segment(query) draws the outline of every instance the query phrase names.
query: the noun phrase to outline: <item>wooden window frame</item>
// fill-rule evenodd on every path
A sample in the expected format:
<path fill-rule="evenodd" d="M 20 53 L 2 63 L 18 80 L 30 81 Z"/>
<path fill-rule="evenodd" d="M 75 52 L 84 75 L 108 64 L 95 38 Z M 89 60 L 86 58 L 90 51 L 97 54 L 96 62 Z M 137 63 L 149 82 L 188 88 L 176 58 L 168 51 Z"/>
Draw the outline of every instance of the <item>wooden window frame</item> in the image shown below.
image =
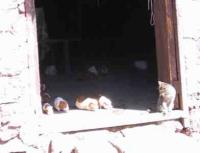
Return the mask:
<path fill-rule="evenodd" d="M 163 115 L 162 113 L 154 113 L 142 112 L 141 110 L 139 114 L 136 110 L 121 109 L 105 110 L 101 110 L 94 112 L 87 111 L 81 110 L 71 110 L 67 113 L 58 114 L 50 115 L 45 115 L 40 112 L 43 110 L 37 111 L 39 115 L 38 121 L 39 129 L 39 133 L 52 132 L 69 132 L 99 129 L 112 127 L 135 126 L 135 125 L 149 123 L 161 121 L 181 119 L 187 118 L 187 113 L 184 112 L 184 104 L 181 98 L 181 77 L 179 72 L 180 68 L 179 59 L 177 35 L 176 13 L 175 2 L 174 0 L 156 0 L 154 2 L 155 28 L 156 48 L 158 67 L 158 79 L 173 84 L 178 92 L 178 95 L 176 101 L 176 105 L 177 109 L 167 115 Z M 39 90 L 39 84 L 36 89 Z M 39 68 L 39 64 L 35 67 Z M 39 70 L 35 71 L 39 74 Z M 37 56 L 34 57 L 38 58 Z M 41 103 L 40 106 L 41 109 Z"/>

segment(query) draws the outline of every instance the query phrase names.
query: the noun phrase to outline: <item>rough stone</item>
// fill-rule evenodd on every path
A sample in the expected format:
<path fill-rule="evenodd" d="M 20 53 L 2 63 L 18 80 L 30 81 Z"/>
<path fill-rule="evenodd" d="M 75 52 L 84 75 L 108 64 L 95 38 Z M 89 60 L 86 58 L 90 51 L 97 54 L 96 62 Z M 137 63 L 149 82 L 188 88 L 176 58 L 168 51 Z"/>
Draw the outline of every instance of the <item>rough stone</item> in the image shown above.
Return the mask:
<path fill-rule="evenodd" d="M 12 130 L 4 128 L 6 129 L 3 129 L 1 128 L 0 133 L 0 144 L 3 144 L 15 138 L 19 135 L 19 131 L 18 130 L 14 130 L 12 128 Z"/>
<path fill-rule="evenodd" d="M 30 16 L 26 16 L 25 11 L 25 5 L 32 6 L 32 10 L 28 9 L 28 13 L 34 12 L 33 0 L 7 0 L 5 1 L 0 1 L 0 20 L 3 22 L 0 22 L 0 40 L 1 44 L 0 59 L 0 118 L 0 153 L 21 152 L 28 151 L 36 153 L 37 149 L 32 146 L 27 146 L 24 142 L 20 137 L 23 133 L 22 131 L 27 123 L 35 119 L 30 115 L 34 110 L 34 108 L 30 106 L 31 100 L 30 95 L 32 95 L 30 89 L 32 86 L 33 78 L 32 81 L 30 73 L 33 68 L 34 67 L 30 67 L 30 59 L 35 58 L 30 55 L 35 44 L 31 42 L 31 38 L 33 34 L 30 30 L 34 25 L 34 20 L 28 20 Z M 31 134 L 29 138 L 34 137 Z M 35 129 L 31 129 L 30 131 Z M 33 126 L 30 127 L 34 128 Z"/>
<path fill-rule="evenodd" d="M 200 87 L 200 76 L 199 78 L 200 70 L 200 20 L 196 19 L 199 13 L 200 7 L 200 1 L 198 0 L 190 0 L 186 1 L 178 0 L 176 2 L 177 18 L 178 34 L 179 56 L 180 54 L 181 70 L 180 69 L 181 76 L 182 82 L 182 86 L 184 89 L 182 90 L 182 94 L 184 102 L 189 106 L 192 107 L 197 105 L 200 106 L 200 93 L 199 95 Z M 193 123 L 197 121 L 197 117 L 192 114 L 191 119 L 191 123 Z M 193 126 L 195 125 L 190 125 Z"/>

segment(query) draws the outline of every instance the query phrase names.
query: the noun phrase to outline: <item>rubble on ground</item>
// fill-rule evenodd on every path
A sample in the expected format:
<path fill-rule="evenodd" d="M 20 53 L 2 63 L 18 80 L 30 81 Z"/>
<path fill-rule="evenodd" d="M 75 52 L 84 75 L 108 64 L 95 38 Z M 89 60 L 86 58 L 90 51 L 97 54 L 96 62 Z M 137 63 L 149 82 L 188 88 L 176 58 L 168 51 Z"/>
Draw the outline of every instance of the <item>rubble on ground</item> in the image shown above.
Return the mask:
<path fill-rule="evenodd" d="M 113 132 L 106 130 L 93 131 L 81 132 L 70 134 L 63 134 L 59 133 L 55 134 L 41 135 L 38 139 L 39 143 L 40 142 L 44 144 L 39 146 L 42 148 L 46 148 L 46 153 L 60 153 L 58 152 L 67 153 L 100 153 L 144 153 L 149 152 L 158 153 L 162 152 L 163 153 L 176 152 L 174 151 L 186 153 L 190 152 L 195 153 L 199 151 L 198 143 L 193 140 L 192 138 L 180 133 L 172 132 L 163 126 L 157 125 L 153 125 L 149 125 L 131 128 L 122 129 L 118 131 Z M 48 143 L 44 141 L 48 141 Z"/>

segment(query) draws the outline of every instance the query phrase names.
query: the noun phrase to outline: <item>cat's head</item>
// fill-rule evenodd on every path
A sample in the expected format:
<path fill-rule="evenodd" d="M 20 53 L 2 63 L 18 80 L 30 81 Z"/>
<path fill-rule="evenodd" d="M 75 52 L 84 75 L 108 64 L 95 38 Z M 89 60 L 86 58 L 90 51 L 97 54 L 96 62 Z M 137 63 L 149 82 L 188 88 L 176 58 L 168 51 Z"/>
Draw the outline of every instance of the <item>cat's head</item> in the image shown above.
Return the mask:
<path fill-rule="evenodd" d="M 158 81 L 159 89 L 161 87 L 162 88 L 166 86 L 167 84 L 167 83 L 160 81 Z"/>
<path fill-rule="evenodd" d="M 160 81 L 158 81 L 158 88 L 160 93 L 161 93 L 167 90 L 167 89 L 169 85 L 170 84 Z"/>
<path fill-rule="evenodd" d="M 176 92 L 175 88 L 170 84 L 165 82 L 159 81 L 158 82 L 158 87 L 160 95 L 161 94 L 162 94 L 166 93 L 164 94 L 168 93 L 175 94 Z"/>

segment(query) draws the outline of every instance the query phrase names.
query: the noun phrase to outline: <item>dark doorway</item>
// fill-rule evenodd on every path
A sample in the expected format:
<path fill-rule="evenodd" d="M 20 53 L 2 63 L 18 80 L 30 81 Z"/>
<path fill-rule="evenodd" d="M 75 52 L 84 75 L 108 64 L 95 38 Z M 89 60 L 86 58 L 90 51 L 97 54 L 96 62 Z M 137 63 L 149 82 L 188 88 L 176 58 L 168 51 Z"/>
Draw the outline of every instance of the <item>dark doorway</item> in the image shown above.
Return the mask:
<path fill-rule="evenodd" d="M 36 8 L 43 8 L 47 34 L 48 36 L 45 41 L 46 47 L 46 51 L 39 50 L 40 59 L 40 68 L 41 80 L 46 83 L 53 101 L 55 97 L 59 96 L 67 99 L 73 108 L 76 96 L 82 95 L 91 96 L 99 94 L 105 95 L 112 100 L 114 107 L 145 110 L 149 108 L 155 110 L 158 95 L 157 86 L 157 71 L 155 41 L 154 26 L 150 26 L 150 15 L 151 13 L 148 9 L 148 5 L 146 0 L 96 0 L 98 1 L 88 0 L 83 2 L 80 0 L 67 1 L 62 0 L 58 1 L 54 0 L 50 1 L 46 0 L 36 2 Z M 51 64 L 56 70 L 55 75 L 45 73 L 47 69 Z M 88 69 L 92 67 L 96 69 L 98 73 L 97 75 L 89 73 Z"/>

